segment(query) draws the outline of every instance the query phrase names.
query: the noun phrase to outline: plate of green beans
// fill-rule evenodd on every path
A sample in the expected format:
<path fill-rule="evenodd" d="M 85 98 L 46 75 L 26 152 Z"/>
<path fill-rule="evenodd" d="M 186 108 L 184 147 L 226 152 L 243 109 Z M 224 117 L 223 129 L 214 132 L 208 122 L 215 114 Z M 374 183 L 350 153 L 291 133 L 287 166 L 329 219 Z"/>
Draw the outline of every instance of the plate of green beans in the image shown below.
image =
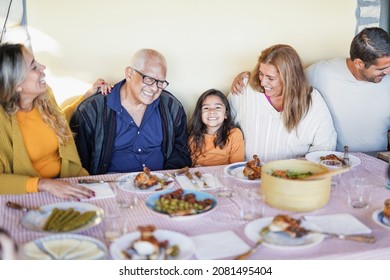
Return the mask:
<path fill-rule="evenodd" d="M 35 231 L 51 233 L 63 233 L 78 232 L 86 230 L 99 224 L 102 220 L 104 212 L 103 209 L 91 204 L 78 202 L 64 202 L 62 203 L 55 203 L 42 206 L 37 210 L 30 210 L 22 217 L 21 224 L 27 229 Z"/>

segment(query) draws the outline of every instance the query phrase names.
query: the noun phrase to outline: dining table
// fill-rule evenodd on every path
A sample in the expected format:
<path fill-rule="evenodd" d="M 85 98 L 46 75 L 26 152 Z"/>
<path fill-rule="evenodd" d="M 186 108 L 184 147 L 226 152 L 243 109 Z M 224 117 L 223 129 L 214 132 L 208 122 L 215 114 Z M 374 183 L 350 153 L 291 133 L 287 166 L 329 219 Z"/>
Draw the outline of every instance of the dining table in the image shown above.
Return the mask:
<path fill-rule="evenodd" d="M 332 260 L 347 259 L 358 260 L 374 259 L 383 260 L 390 259 L 390 227 L 375 221 L 374 212 L 383 209 L 385 200 L 390 198 L 390 190 L 385 188 L 387 177 L 388 163 L 377 158 L 363 153 L 351 153 L 351 155 L 359 159 L 360 163 L 347 172 L 341 174 L 337 186 L 332 185 L 329 202 L 322 208 L 307 212 L 295 212 L 273 208 L 260 199 L 262 206 L 261 216 L 256 219 L 270 219 L 280 214 L 310 221 L 324 225 L 335 217 L 349 217 L 362 226 L 364 230 L 356 233 L 374 236 L 376 241 L 372 243 L 359 242 L 326 236 L 311 246 L 304 246 L 297 248 L 285 246 L 269 246 L 262 244 L 245 258 L 249 260 L 311 260 L 315 259 Z M 217 204 L 209 211 L 196 215 L 175 217 L 155 212 L 144 203 L 150 196 L 155 195 L 161 190 L 148 191 L 120 188 L 115 180 L 120 180 L 133 173 L 115 173 L 109 174 L 58 179 L 77 184 L 82 179 L 102 181 L 91 185 L 107 184 L 115 195 L 108 195 L 80 201 L 95 206 L 105 211 L 113 207 L 118 207 L 124 227 L 123 235 L 136 232 L 140 226 L 153 225 L 156 229 L 180 233 L 190 238 L 196 246 L 188 258 L 192 260 L 201 259 L 234 259 L 257 243 L 248 236 L 248 226 L 257 220 L 245 220 L 240 215 L 240 193 L 244 192 L 261 193 L 261 180 L 249 180 L 228 176 L 228 183 L 234 192 L 232 196 L 218 196 L 219 187 L 201 188 L 201 190 L 215 198 Z M 19 195 L 9 194 L 0 196 L 0 228 L 5 229 L 20 248 L 32 241 L 57 234 L 28 228 L 21 222 L 26 213 L 6 206 L 8 200 L 30 208 L 53 204 L 70 202 L 45 192 Z M 351 207 L 348 202 L 348 188 L 353 176 L 367 177 L 370 181 L 371 195 L 369 207 L 361 209 Z M 115 241 L 107 240 L 104 235 L 103 222 L 75 234 L 85 237 L 93 238 L 102 242 L 107 248 L 105 259 L 115 259 L 109 249 Z M 197 170 L 203 174 L 209 184 L 220 174 L 226 174 L 228 165 L 193 167 L 188 170 L 194 175 Z M 203 185 L 195 186 L 181 175 L 172 178 L 173 182 L 163 192 L 169 192 L 180 188 L 194 191 Z M 130 199 L 133 203 L 124 209 L 117 203 L 122 199 Z M 165 174 L 174 175 L 177 170 L 152 171 L 161 176 Z M 341 225 L 344 229 L 351 220 L 347 220 Z"/>

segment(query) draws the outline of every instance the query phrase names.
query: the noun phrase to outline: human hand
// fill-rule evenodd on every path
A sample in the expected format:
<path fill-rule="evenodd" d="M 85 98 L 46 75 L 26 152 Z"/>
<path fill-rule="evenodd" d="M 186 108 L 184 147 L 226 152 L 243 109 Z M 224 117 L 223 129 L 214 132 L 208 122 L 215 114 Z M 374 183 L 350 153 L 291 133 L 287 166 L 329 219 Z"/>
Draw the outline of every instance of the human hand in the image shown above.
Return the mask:
<path fill-rule="evenodd" d="M 105 81 L 104 79 L 100 78 L 91 86 L 91 87 L 84 95 L 85 98 L 87 98 L 90 96 L 91 96 L 99 91 L 104 95 L 108 95 L 111 92 L 112 86 L 106 82 Z"/>
<path fill-rule="evenodd" d="M 70 183 L 66 181 L 53 179 L 40 179 L 38 183 L 38 191 L 46 191 L 57 197 L 74 201 L 80 201 L 80 199 L 95 197 L 95 192 L 85 187 L 79 185 L 75 185 Z"/>
<path fill-rule="evenodd" d="M 239 95 L 239 94 L 243 94 L 247 83 L 250 76 L 250 72 L 246 71 L 244 72 L 242 72 L 236 76 L 232 83 L 230 91 L 234 94 Z"/>

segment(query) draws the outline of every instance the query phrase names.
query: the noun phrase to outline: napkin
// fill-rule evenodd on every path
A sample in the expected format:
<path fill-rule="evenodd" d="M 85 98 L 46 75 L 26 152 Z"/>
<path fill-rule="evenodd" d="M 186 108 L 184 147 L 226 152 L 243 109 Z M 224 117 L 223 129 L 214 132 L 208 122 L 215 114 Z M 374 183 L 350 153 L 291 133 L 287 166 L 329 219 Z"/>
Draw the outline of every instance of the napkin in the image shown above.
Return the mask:
<path fill-rule="evenodd" d="M 95 197 L 88 198 L 84 199 L 80 199 L 83 201 L 88 201 L 98 199 L 108 198 L 115 197 L 115 194 L 110 187 L 108 183 L 95 183 L 93 184 L 80 184 L 89 189 L 93 190 L 95 193 Z"/>
<path fill-rule="evenodd" d="M 233 231 L 229 230 L 230 231 L 216 232 L 217 233 L 204 234 L 191 237 L 195 244 L 196 249 L 195 254 L 198 259 L 218 259 L 230 257 L 238 255 L 244 253 L 250 249 L 249 245 L 244 242 L 240 237 L 236 235 Z"/>
<path fill-rule="evenodd" d="M 196 190 L 196 187 L 192 183 L 187 177 L 182 175 L 178 175 L 177 177 L 176 175 L 176 179 L 179 184 L 183 189 Z M 215 183 L 215 178 L 213 175 L 209 174 L 203 174 L 203 178 L 204 178 L 209 187 L 214 188 L 216 184 Z M 194 176 L 194 180 L 195 180 L 197 184 L 200 189 L 203 189 L 203 182 L 199 179 Z"/>
<path fill-rule="evenodd" d="M 366 234 L 371 233 L 371 229 L 369 228 L 352 215 L 347 213 L 342 213 L 338 214 L 327 215 L 317 216 L 305 216 L 306 220 L 315 224 L 319 226 L 322 231 L 331 233 L 342 234 Z"/>

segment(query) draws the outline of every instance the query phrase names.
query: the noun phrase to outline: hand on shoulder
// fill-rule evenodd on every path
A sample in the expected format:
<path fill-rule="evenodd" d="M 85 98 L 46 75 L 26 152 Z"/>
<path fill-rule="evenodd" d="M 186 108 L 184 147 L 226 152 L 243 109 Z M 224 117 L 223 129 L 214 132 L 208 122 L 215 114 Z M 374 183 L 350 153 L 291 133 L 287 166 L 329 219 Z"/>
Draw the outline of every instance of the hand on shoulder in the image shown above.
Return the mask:
<path fill-rule="evenodd" d="M 103 95 L 107 95 L 110 93 L 113 86 L 112 86 L 105 81 L 104 79 L 100 78 L 96 80 L 96 81 L 91 87 L 84 95 L 84 98 L 87 98 L 91 96 L 100 91 Z"/>
<path fill-rule="evenodd" d="M 235 95 L 243 94 L 246 86 L 250 77 L 250 74 L 252 74 L 248 71 L 244 71 L 246 72 L 242 72 L 235 77 L 232 83 L 230 90 L 232 94 L 237 94 Z"/>

